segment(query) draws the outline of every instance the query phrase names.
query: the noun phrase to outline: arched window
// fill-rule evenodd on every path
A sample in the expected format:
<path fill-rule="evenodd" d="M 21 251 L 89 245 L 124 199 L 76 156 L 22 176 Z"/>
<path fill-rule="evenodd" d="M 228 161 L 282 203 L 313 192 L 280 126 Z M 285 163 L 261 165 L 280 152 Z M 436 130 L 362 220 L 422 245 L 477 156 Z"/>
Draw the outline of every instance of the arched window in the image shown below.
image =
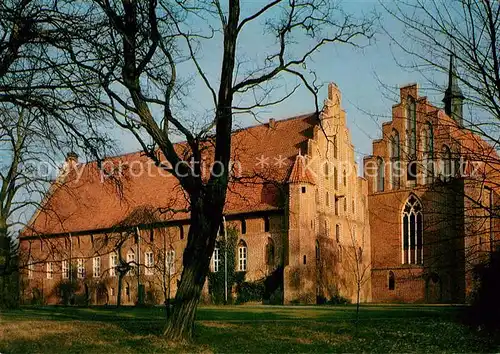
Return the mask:
<path fill-rule="evenodd" d="M 330 204 L 330 197 L 329 192 L 326 192 L 325 201 L 326 206 L 329 206 Z"/>
<path fill-rule="evenodd" d="M 338 244 L 340 241 L 340 225 L 338 224 L 336 224 L 336 240 Z"/>
<path fill-rule="evenodd" d="M 266 246 L 266 263 L 269 267 L 273 267 L 274 266 L 275 258 L 275 250 L 274 241 L 270 238 L 268 238 Z"/>
<path fill-rule="evenodd" d="M 131 250 L 127 253 L 126 260 L 128 264 L 131 268 L 127 275 L 134 276 L 135 274 L 135 270 L 136 262 L 135 253 Z"/>
<path fill-rule="evenodd" d="M 246 243 L 242 240 L 240 240 L 238 246 L 238 271 L 246 271 L 247 269 L 247 247 Z"/>
<path fill-rule="evenodd" d="M 427 122 L 422 131 L 421 142 L 422 146 L 423 176 L 424 178 L 423 183 L 427 184 L 432 183 L 433 179 L 434 171 L 434 162 L 433 164 L 434 152 L 433 131 L 431 123 Z"/>
<path fill-rule="evenodd" d="M 422 206 L 419 200 L 414 195 L 410 195 L 404 207 L 402 217 L 402 264 L 423 264 L 423 221 Z"/>
<path fill-rule="evenodd" d="M 213 264 L 213 272 L 218 272 L 220 267 L 220 247 L 219 243 L 216 243 L 213 254 L 212 258 Z"/>
<path fill-rule="evenodd" d="M 391 184 L 393 189 L 399 189 L 400 187 L 400 140 L 398 131 L 395 129 L 393 129 L 390 140 L 391 165 Z"/>
<path fill-rule="evenodd" d="M 337 191 L 338 189 L 338 171 L 336 167 L 333 168 L 334 174 L 334 187 Z"/>
<path fill-rule="evenodd" d="M 315 245 L 316 258 L 316 262 L 320 263 L 320 247 L 319 242 L 320 241 L 316 240 Z"/>
<path fill-rule="evenodd" d="M 385 169 L 385 165 L 383 159 L 379 157 L 377 159 L 377 189 L 375 189 L 379 192 L 380 192 L 384 191 Z"/>
<path fill-rule="evenodd" d="M 388 278 L 388 289 L 390 290 L 394 290 L 395 288 L 395 276 L 393 272 L 394 271 L 389 271 Z"/>
<path fill-rule="evenodd" d="M 443 169 L 442 174 L 443 172 L 443 178 L 445 181 L 449 181 L 452 177 L 453 176 L 452 165 L 453 167 L 452 160 L 452 156 L 450 148 L 448 146 L 444 145 L 443 147 L 442 160 Z"/>
<path fill-rule="evenodd" d="M 171 249 L 167 251 L 166 258 L 166 268 L 168 272 L 169 275 L 173 275 L 175 272 L 175 251 L 172 249 Z"/>
<path fill-rule="evenodd" d="M 409 160 L 416 160 L 416 103 L 414 98 L 408 95 L 407 102 L 406 125 L 407 147 L 408 154 Z"/>

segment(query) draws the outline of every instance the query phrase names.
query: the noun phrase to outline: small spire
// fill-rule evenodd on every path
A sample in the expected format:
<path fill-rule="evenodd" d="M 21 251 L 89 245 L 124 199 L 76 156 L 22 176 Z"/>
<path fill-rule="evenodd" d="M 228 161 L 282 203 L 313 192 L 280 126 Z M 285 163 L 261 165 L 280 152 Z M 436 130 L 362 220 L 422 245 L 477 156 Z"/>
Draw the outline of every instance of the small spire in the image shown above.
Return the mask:
<path fill-rule="evenodd" d="M 454 54 L 450 55 L 450 60 L 448 76 L 448 86 L 445 92 L 443 101 L 445 105 L 445 113 L 452 118 L 461 126 L 462 124 L 462 105 L 464 97 L 458 83 L 458 78 L 455 65 L 454 58 Z"/>

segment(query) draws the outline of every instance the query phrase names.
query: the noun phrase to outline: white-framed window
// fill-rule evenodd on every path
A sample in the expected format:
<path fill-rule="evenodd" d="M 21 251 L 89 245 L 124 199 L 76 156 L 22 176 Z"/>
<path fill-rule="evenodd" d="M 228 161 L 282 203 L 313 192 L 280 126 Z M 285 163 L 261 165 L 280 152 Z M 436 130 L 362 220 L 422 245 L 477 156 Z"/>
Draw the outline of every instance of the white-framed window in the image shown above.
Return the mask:
<path fill-rule="evenodd" d="M 101 273 L 101 258 L 98 256 L 97 256 L 93 258 L 93 277 L 100 277 Z"/>
<path fill-rule="evenodd" d="M 82 258 L 81 258 L 77 260 L 77 277 L 80 278 L 84 278 L 85 276 L 85 260 Z"/>
<path fill-rule="evenodd" d="M 168 251 L 166 255 L 166 268 L 169 274 L 171 275 L 175 273 L 175 251 L 171 249 L 171 250 Z"/>
<path fill-rule="evenodd" d="M 33 279 L 34 272 L 35 266 L 33 261 L 31 260 L 30 260 L 27 266 L 27 271 L 28 269 L 27 276 L 28 274 L 28 279 Z"/>
<path fill-rule="evenodd" d="M 216 246 L 214 250 L 212 258 L 213 260 L 213 272 L 217 272 L 219 271 L 220 263 L 220 251 L 219 247 Z"/>
<path fill-rule="evenodd" d="M 145 275 L 153 275 L 154 273 L 154 255 L 152 251 L 148 251 L 146 252 L 145 253 Z"/>
<path fill-rule="evenodd" d="M 135 253 L 133 252 L 129 252 L 127 255 L 127 263 L 128 263 L 130 267 L 131 265 L 131 269 L 128 273 L 128 275 L 133 276 L 135 275 Z"/>
<path fill-rule="evenodd" d="M 238 271 L 246 271 L 247 269 L 247 248 L 246 243 L 242 240 L 240 240 L 238 247 Z"/>
<path fill-rule="evenodd" d="M 70 271 L 69 262 L 68 260 L 64 260 L 63 259 L 61 268 L 62 270 L 62 275 L 63 279 L 68 279 L 70 275 Z"/>
<path fill-rule="evenodd" d="M 423 264 L 423 217 L 422 206 L 419 200 L 413 195 L 410 196 L 405 204 L 402 215 L 402 264 Z"/>
<path fill-rule="evenodd" d="M 116 268 L 118 264 L 118 255 L 114 252 L 110 254 L 109 259 L 109 276 L 111 277 L 115 277 L 116 275 Z"/>
<path fill-rule="evenodd" d="M 47 279 L 53 279 L 53 263 L 51 262 L 47 262 L 46 265 Z"/>

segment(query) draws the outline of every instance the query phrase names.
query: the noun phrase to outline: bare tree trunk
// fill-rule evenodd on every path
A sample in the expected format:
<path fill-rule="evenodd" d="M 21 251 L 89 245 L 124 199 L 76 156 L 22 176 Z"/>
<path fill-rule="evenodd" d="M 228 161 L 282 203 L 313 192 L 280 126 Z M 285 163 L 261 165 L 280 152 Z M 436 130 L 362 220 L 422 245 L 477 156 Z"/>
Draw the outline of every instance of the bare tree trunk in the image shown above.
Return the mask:
<path fill-rule="evenodd" d="M 188 242 L 183 255 L 183 269 L 180 284 L 175 297 L 174 308 L 168 321 L 166 329 L 164 333 L 169 339 L 176 341 L 190 340 L 192 336 L 197 306 L 200 299 L 202 290 L 209 268 L 209 262 L 215 246 L 215 241 L 220 220 L 216 215 L 221 215 L 223 203 L 216 203 L 220 206 L 215 207 L 213 202 L 205 208 L 201 199 L 199 199 L 198 203 L 192 204 L 191 217 L 191 224 L 188 236 Z"/>

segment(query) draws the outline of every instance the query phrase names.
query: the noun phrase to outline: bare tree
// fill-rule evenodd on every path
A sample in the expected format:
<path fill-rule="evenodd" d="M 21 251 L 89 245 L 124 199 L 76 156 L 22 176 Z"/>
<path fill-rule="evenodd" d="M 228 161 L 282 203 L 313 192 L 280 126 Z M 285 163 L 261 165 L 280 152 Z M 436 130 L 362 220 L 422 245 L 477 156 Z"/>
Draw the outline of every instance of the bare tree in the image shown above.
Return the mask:
<path fill-rule="evenodd" d="M 70 71 L 61 70 L 60 75 L 68 80 L 68 87 L 73 77 L 81 74 L 89 77 L 86 91 L 75 89 L 79 99 L 94 103 L 100 109 L 107 109 L 114 125 L 129 131 L 137 140 L 148 157 L 176 177 L 189 198 L 190 227 L 183 257 L 183 270 L 172 313 L 165 334 L 172 340 L 189 339 L 192 335 L 195 314 L 213 251 L 225 201 L 231 151 L 231 137 L 234 115 L 285 101 L 301 84 L 312 94 L 317 112 L 319 106 L 316 97 L 318 86 L 314 72 L 308 69 L 313 55 L 326 45 L 336 43 L 359 45 L 372 36 L 373 18 L 357 19 L 343 12 L 337 3 L 324 0 L 272 1 L 244 17 L 239 0 L 232 0 L 224 4 L 218 1 L 203 1 L 192 3 L 155 0 L 144 1 L 128 0 L 118 1 L 96 0 L 82 2 L 62 1 L 59 10 L 64 18 L 70 15 L 81 20 L 71 22 L 69 41 L 65 49 L 74 64 Z M 210 97 L 211 105 L 202 121 L 189 119 L 189 87 L 186 82 L 192 79 L 201 83 Z M 263 26 L 265 36 L 274 42 L 274 46 L 265 50 L 255 46 L 246 46 L 254 51 L 245 53 L 242 48 L 244 35 L 258 23 Z M 205 69 L 201 56 L 220 47 L 220 61 L 215 73 Z M 285 92 L 274 90 L 287 77 L 295 78 L 295 87 Z M 213 162 L 208 178 L 203 172 L 203 155 Z M 185 140 L 182 150 L 173 144 L 180 136 Z"/>

